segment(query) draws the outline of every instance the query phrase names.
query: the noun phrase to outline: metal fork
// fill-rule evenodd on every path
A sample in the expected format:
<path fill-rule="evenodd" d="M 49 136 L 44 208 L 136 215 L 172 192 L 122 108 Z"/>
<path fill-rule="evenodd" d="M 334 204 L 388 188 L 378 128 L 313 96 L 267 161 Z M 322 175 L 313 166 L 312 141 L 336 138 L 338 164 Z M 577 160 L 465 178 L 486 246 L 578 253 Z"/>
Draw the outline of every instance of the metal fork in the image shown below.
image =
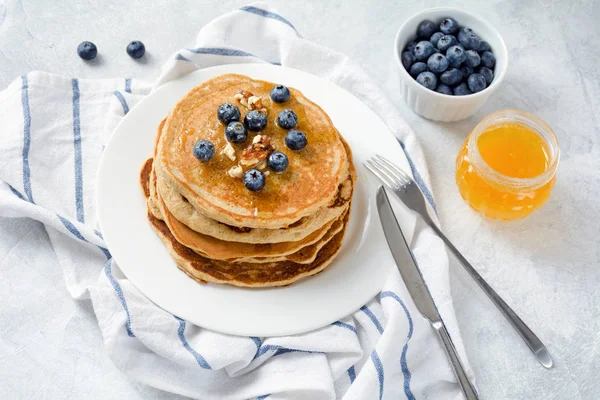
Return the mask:
<path fill-rule="evenodd" d="M 456 248 L 431 219 L 428 213 L 424 197 L 417 185 L 406 173 L 382 156 L 377 155 L 363 164 L 368 169 L 378 178 L 410 209 L 417 213 L 427 225 L 433 229 L 485 293 L 498 308 L 519 334 L 542 365 L 547 368 L 551 368 L 553 364 L 551 356 L 543 343 L 522 320 L 488 284 L 475 269 Z"/>

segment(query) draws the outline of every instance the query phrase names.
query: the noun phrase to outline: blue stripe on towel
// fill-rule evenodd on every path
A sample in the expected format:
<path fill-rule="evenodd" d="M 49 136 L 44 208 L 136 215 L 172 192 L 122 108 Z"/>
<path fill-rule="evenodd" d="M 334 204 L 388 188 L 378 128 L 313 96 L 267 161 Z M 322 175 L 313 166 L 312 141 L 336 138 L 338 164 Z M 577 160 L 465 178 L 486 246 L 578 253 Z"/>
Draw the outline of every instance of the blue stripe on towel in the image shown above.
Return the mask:
<path fill-rule="evenodd" d="M 80 116 L 80 92 L 78 79 L 72 79 L 73 101 L 73 133 L 74 141 L 75 163 L 75 188 L 76 210 L 76 217 L 79 222 L 84 223 L 85 221 L 84 215 L 83 192 L 83 178 L 82 155 L 81 137 Z"/>
<path fill-rule="evenodd" d="M 126 78 L 125 81 L 125 91 L 128 93 L 132 93 L 131 85 L 132 83 L 132 79 L 130 78 Z"/>
<path fill-rule="evenodd" d="M 437 216 L 437 209 L 432 195 L 430 191 L 427 187 L 425 183 L 413 162 L 408 152 L 405 147 L 404 143 L 399 139 L 397 139 L 400 144 L 403 151 L 406 157 L 412 172 L 415 181 L 421 190 L 423 194 L 433 209 Z"/>
<path fill-rule="evenodd" d="M 181 61 L 191 62 L 191 60 L 190 60 L 179 53 L 175 56 L 175 58 L 176 60 Z"/>
<path fill-rule="evenodd" d="M 384 384 L 384 371 L 382 363 L 375 349 L 374 349 L 371 354 L 371 359 L 376 369 L 378 377 L 379 383 L 379 399 L 381 400 L 383 398 Z"/>
<path fill-rule="evenodd" d="M 22 157 L 23 181 L 23 187 L 29 201 L 29 202 L 34 203 L 32 194 L 30 173 L 29 156 L 31 141 L 31 117 L 29 101 L 29 93 L 28 78 L 25 74 L 22 78 L 22 85 L 21 98 L 24 122 L 24 133 Z"/>
<path fill-rule="evenodd" d="M 112 270 L 111 259 L 109 259 L 105 265 L 104 270 L 105 274 L 112 285 L 126 313 L 126 330 L 129 337 L 135 337 L 135 336 L 131 328 L 131 319 L 129 311 L 126 300 L 123 293 L 122 289 L 117 280 L 112 274 Z"/>
<path fill-rule="evenodd" d="M 7 184 L 9 188 L 12 192 L 14 194 L 19 198 L 22 200 L 26 201 L 28 200 L 11 185 L 7 183 Z"/>
<path fill-rule="evenodd" d="M 349 324 L 345 323 L 341 321 L 336 321 L 332 323 L 332 325 L 342 327 L 347 329 L 357 334 L 357 329 L 353 326 Z"/>
<path fill-rule="evenodd" d="M 263 9 L 252 6 L 246 6 L 239 9 L 244 11 L 272 19 L 279 21 L 289 26 L 299 35 L 297 30 L 292 23 L 280 15 Z"/>
<path fill-rule="evenodd" d="M 258 337 L 255 337 L 251 336 L 252 337 L 248 337 L 253 341 L 257 348 L 257 352 L 259 350 L 262 344 L 262 340 Z"/>
<path fill-rule="evenodd" d="M 402 300 L 400 299 L 398 295 L 390 291 L 383 291 L 380 295 L 380 300 L 388 297 L 394 299 L 400 304 L 404 311 L 407 317 L 409 325 L 409 330 L 406 341 L 401 356 L 401 369 L 403 374 L 404 380 L 404 391 L 406 396 L 408 400 L 416 400 L 410 388 L 411 377 L 411 373 L 408 368 L 406 357 L 407 352 L 408 348 L 408 343 L 412 336 L 414 327 L 412 319 L 409 311 Z"/>
<path fill-rule="evenodd" d="M 113 93 L 119 101 L 121 104 L 123 111 L 124 115 L 126 115 L 129 111 L 129 107 L 124 97 L 120 91 L 116 90 Z"/>
<path fill-rule="evenodd" d="M 187 50 L 193 53 L 198 54 L 204 54 L 224 56 L 250 57 L 255 57 L 253 58 L 261 59 L 260 58 L 250 53 L 241 50 L 225 48 L 215 48 L 199 47 L 201 48 L 187 49 Z M 282 65 L 277 62 L 269 62 L 272 64 L 277 65 Z"/>
<path fill-rule="evenodd" d="M 262 395 L 256 398 L 256 400 L 263 400 L 269 397 L 272 394 L 264 394 L 266 395 Z"/>
<path fill-rule="evenodd" d="M 350 382 L 352 384 L 356 378 L 356 374 L 354 365 L 347 370 L 347 371 Z"/>
<path fill-rule="evenodd" d="M 376 317 L 369 308 L 365 305 L 360 308 L 360 310 L 364 312 L 371 320 L 381 335 L 383 332 L 383 328 L 382 326 Z"/>
<path fill-rule="evenodd" d="M 173 317 L 180 322 L 179 323 L 178 336 L 182 344 L 187 351 L 195 358 L 197 362 L 202 368 L 211 370 L 210 366 L 204 358 L 204 357 L 191 347 L 184 335 L 186 324 L 184 320 L 176 316 Z"/>

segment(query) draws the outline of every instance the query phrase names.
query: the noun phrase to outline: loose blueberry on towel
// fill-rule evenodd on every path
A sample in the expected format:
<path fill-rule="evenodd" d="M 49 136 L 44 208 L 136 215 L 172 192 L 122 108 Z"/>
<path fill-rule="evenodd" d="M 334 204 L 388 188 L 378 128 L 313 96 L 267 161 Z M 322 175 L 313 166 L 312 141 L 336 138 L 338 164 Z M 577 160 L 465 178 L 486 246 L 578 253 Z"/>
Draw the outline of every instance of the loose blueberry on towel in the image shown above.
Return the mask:
<path fill-rule="evenodd" d="M 261 131 L 266 127 L 267 123 L 267 119 L 266 115 L 259 111 L 254 110 L 247 113 L 244 119 L 244 124 L 248 130 L 256 132 Z"/>
<path fill-rule="evenodd" d="M 467 49 L 474 50 L 478 50 L 481 44 L 481 40 L 477 34 L 473 30 L 469 28 L 461 28 L 458 34 L 458 41 Z"/>
<path fill-rule="evenodd" d="M 467 84 L 470 90 L 474 93 L 479 92 L 485 89 L 486 87 L 486 83 L 485 79 L 482 75 L 477 73 L 474 73 L 469 76 L 467 80 Z"/>
<path fill-rule="evenodd" d="M 284 153 L 277 151 L 270 153 L 267 159 L 267 164 L 270 169 L 277 173 L 283 172 L 287 167 L 289 163 L 288 158 Z"/>
<path fill-rule="evenodd" d="M 494 75 L 492 70 L 486 67 L 482 67 L 484 66 L 478 68 L 477 72 L 482 75 L 485 79 L 486 80 L 486 84 L 488 85 L 492 82 Z"/>
<path fill-rule="evenodd" d="M 492 69 L 494 68 L 496 63 L 496 59 L 493 53 L 489 51 L 484 51 L 481 56 L 481 65 L 488 68 Z"/>
<path fill-rule="evenodd" d="M 281 111 L 278 115 L 277 122 L 280 127 L 286 129 L 291 129 L 295 128 L 298 122 L 298 118 L 296 114 L 291 110 L 287 109 Z"/>
<path fill-rule="evenodd" d="M 453 91 L 454 95 L 458 96 L 462 96 L 471 94 L 472 93 L 467 86 L 467 84 L 463 82 L 454 88 Z"/>
<path fill-rule="evenodd" d="M 289 100 L 290 98 L 290 91 L 287 87 L 282 85 L 278 85 L 278 86 L 273 87 L 270 93 L 270 96 L 273 101 L 277 103 L 283 103 Z"/>
<path fill-rule="evenodd" d="M 449 86 L 453 86 L 458 84 L 463 78 L 461 71 L 455 68 L 450 68 L 444 72 L 440 75 L 440 81 L 444 84 Z"/>
<path fill-rule="evenodd" d="M 214 156 L 215 152 L 215 147 L 210 141 L 206 140 L 200 140 L 194 145 L 193 152 L 194 156 L 199 160 L 203 162 L 207 162 Z"/>
<path fill-rule="evenodd" d="M 449 62 L 443 54 L 439 53 L 436 53 L 429 57 L 427 64 L 430 71 L 436 74 L 440 74 L 446 70 L 449 66 Z"/>
<path fill-rule="evenodd" d="M 264 174 L 260 171 L 256 169 L 250 169 L 244 174 L 243 178 L 243 182 L 247 189 L 254 191 L 259 191 L 264 188 L 266 180 Z"/>
<path fill-rule="evenodd" d="M 285 142 L 288 148 L 292 150 L 300 150 L 306 147 L 307 143 L 307 139 L 304 133 L 298 130 L 290 130 L 287 134 L 285 138 Z"/>
<path fill-rule="evenodd" d="M 247 138 L 247 130 L 241 122 L 237 121 L 233 121 L 228 124 L 225 130 L 225 134 L 228 141 L 235 143 L 240 143 L 244 142 Z"/>
<path fill-rule="evenodd" d="M 428 67 L 426 63 L 422 62 L 416 62 L 416 63 L 412 65 L 410 69 L 410 73 L 413 78 L 416 78 L 420 73 L 428 70 Z"/>
<path fill-rule="evenodd" d="M 455 45 L 448 48 L 446 53 L 446 57 L 451 67 L 457 67 L 461 65 L 466 59 L 465 50 L 459 45 Z"/>
<path fill-rule="evenodd" d="M 481 59 L 479 55 L 476 51 L 472 50 L 468 50 L 465 52 L 466 58 L 464 64 L 465 66 L 473 68 L 479 66 L 480 62 L 481 64 Z"/>
<path fill-rule="evenodd" d="M 223 103 L 218 107 L 217 112 L 218 119 L 224 124 L 228 124 L 234 121 L 239 121 L 241 115 L 240 111 L 237 106 L 230 103 Z"/>
<path fill-rule="evenodd" d="M 416 79 L 418 83 L 427 88 L 434 91 L 437 85 L 437 78 L 432 72 L 426 71 L 418 75 L 417 79 Z"/>
<path fill-rule="evenodd" d="M 435 33 L 437 29 L 436 24 L 429 20 L 423 20 L 419 25 L 417 29 L 417 36 L 418 38 L 427 40 Z"/>
<path fill-rule="evenodd" d="M 88 61 L 94 59 L 97 55 L 97 48 L 95 44 L 86 40 L 78 45 L 77 52 L 80 58 L 81 58 Z"/>
<path fill-rule="evenodd" d="M 401 54 L 401 60 L 403 65 L 406 70 L 409 70 L 410 68 L 416 60 L 416 59 L 412 52 L 406 51 Z"/>
<path fill-rule="evenodd" d="M 448 95 L 453 95 L 452 89 L 447 85 L 443 83 L 440 83 L 435 90 L 436 92 Z"/>
<path fill-rule="evenodd" d="M 435 53 L 435 49 L 431 42 L 427 41 L 420 41 L 415 47 L 413 51 L 414 56 L 415 56 L 418 61 L 426 61 L 431 55 Z"/>
<path fill-rule="evenodd" d="M 128 44 L 128 45 L 126 49 L 129 56 L 135 59 L 138 59 L 144 56 L 145 52 L 145 45 L 140 41 L 133 41 Z"/>
<path fill-rule="evenodd" d="M 458 33 L 459 27 L 457 21 L 452 18 L 446 18 L 441 22 L 440 27 L 440 31 L 447 35 L 454 35 L 457 31 Z"/>
<path fill-rule="evenodd" d="M 456 38 L 452 35 L 445 35 L 440 38 L 437 43 L 437 47 L 440 52 L 444 53 L 448 50 L 447 49 L 454 45 L 458 43 Z"/>
<path fill-rule="evenodd" d="M 439 39 L 445 35 L 441 32 L 436 32 L 431 36 L 430 41 L 431 42 L 433 46 L 437 48 L 437 46 Z"/>

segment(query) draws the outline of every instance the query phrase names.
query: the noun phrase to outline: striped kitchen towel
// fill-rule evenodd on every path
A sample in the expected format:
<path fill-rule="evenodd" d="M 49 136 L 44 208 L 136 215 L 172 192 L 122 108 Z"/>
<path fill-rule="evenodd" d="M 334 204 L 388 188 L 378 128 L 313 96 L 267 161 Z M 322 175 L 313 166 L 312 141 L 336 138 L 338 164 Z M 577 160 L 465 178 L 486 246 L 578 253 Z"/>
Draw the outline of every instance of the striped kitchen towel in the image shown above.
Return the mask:
<path fill-rule="evenodd" d="M 397 272 L 392 269 L 383 291 L 354 314 L 316 331 L 294 336 L 267 338 L 229 336 L 197 327 L 157 307 L 140 293 L 119 271 L 96 226 L 95 181 L 99 158 L 114 128 L 124 115 L 155 87 L 201 68 L 228 63 L 269 63 L 301 69 L 329 80 L 353 93 L 379 114 L 397 136 L 414 176 L 435 209 L 423 156 L 414 134 L 366 74 L 343 55 L 303 39 L 291 22 L 263 4 L 257 4 L 240 9 L 214 20 L 199 32 L 194 47 L 177 51 L 164 66 L 160 77 L 154 84 L 128 79 L 87 80 L 67 78 L 40 72 L 32 72 L 16 80 L 0 93 L 0 217 L 29 218 L 43 222 L 56 257 L 47 260 L 49 268 L 61 267 L 70 294 L 77 300 L 91 299 L 109 356 L 118 369 L 141 382 L 168 391 L 199 399 L 458 399 L 462 396 L 444 353 L 427 321 L 418 313 Z M 453 309 L 448 280 L 448 262 L 443 245 L 430 231 L 416 232 L 412 247 L 461 356 L 464 352 Z"/>

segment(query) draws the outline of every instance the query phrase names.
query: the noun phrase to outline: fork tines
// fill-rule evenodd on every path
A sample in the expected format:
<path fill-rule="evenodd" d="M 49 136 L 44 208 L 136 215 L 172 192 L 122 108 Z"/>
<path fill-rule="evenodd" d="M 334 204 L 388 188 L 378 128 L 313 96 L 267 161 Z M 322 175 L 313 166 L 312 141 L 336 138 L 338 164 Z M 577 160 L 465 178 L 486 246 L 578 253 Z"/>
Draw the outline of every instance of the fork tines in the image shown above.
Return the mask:
<path fill-rule="evenodd" d="M 412 181 L 408 175 L 390 161 L 380 155 L 377 155 L 364 163 L 365 167 L 367 168 L 385 184 L 392 189 L 398 190 L 401 187 L 410 184 Z"/>

